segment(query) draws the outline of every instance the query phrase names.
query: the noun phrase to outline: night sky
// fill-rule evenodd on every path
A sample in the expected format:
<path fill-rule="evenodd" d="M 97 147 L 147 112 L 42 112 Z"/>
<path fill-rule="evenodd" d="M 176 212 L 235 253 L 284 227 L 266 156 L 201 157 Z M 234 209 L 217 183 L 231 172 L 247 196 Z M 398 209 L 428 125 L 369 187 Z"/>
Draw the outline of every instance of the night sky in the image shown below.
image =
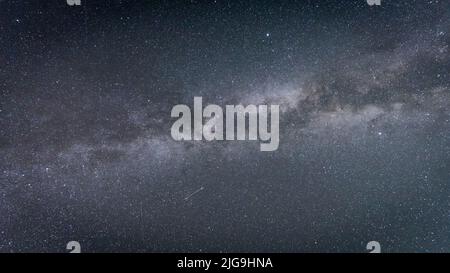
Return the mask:
<path fill-rule="evenodd" d="M 379 241 L 383 252 L 450 252 L 450 1 L 382 0 L 381 6 L 369 6 L 365 0 L 245 1 L 206 0 L 202 1 L 106 1 L 82 0 L 81 6 L 68 6 L 65 0 L 0 0 L 0 252 L 66 252 L 67 241 L 79 241 L 83 252 L 365 252 L 368 241 Z M 174 141 L 169 133 L 174 120 L 170 115 L 172 107 L 182 103 L 192 106 L 194 96 L 203 96 L 204 105 L 280 104 L 280 146 L 275 152 L 261 152 L 256 141 Z"/>

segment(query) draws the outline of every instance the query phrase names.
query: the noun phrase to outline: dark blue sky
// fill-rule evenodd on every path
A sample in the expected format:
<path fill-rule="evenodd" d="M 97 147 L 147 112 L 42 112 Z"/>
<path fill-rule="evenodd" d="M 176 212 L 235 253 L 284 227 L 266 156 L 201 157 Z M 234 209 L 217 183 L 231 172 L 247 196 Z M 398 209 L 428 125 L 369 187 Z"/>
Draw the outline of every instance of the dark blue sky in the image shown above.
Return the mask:
<path fill-rule="evenodd" d="M 379 241 L 385 252 L 450 252 L 450 135 L 450 52 L 450 4 L 445 1 L 382 1 L 381 7 L 370 6 L 364 1 L 82 1 L 82 6 L 70 7 L 63 1 L 4 1 L 0 2 L 0 216 L 0 252 L 64 252 L 67 241 L 80 241 L 84 252 L 206 252 L 365 252 L 367 241 Z M 172 106 L 182 103 L 192 105 L 194 96 L 202 96 L 205 104 L 279 104 L 282 110 L 280 117 L 280 149 L 264 154 L 255 142 L 175 142 L 170 136 Z"/>

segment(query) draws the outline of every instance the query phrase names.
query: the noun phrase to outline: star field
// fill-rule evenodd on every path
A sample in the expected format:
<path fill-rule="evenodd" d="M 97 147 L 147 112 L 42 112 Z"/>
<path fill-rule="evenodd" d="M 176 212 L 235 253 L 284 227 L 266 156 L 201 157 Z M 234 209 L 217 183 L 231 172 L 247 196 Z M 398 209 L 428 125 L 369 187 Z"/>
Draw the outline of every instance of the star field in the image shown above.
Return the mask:
<path fill-rule="evenodd" d="M 82 0 L 82 6 L 68 6 L 65 1 L 24 1 L 2 0 L 0 8 L 0 252 L 66 252 L 67 241 L 79 241 L 84 252 L 365 252 L 368 241 L 379 241 L 384 252 L 450 252 L 450 4 L 446 1 L 382 1 L 382 6 L 369 6 L 364 0 L 284 1 L 106 1 Z M 194 96 L 202 96 L 205 104 L 280 104 L 280 147 L 274 152 L 259 152 L 258 143 L 243 141 L 213 142 L 174 141 L 170 135 L 172 107 L 177 104 L 191 105 Z"/>

